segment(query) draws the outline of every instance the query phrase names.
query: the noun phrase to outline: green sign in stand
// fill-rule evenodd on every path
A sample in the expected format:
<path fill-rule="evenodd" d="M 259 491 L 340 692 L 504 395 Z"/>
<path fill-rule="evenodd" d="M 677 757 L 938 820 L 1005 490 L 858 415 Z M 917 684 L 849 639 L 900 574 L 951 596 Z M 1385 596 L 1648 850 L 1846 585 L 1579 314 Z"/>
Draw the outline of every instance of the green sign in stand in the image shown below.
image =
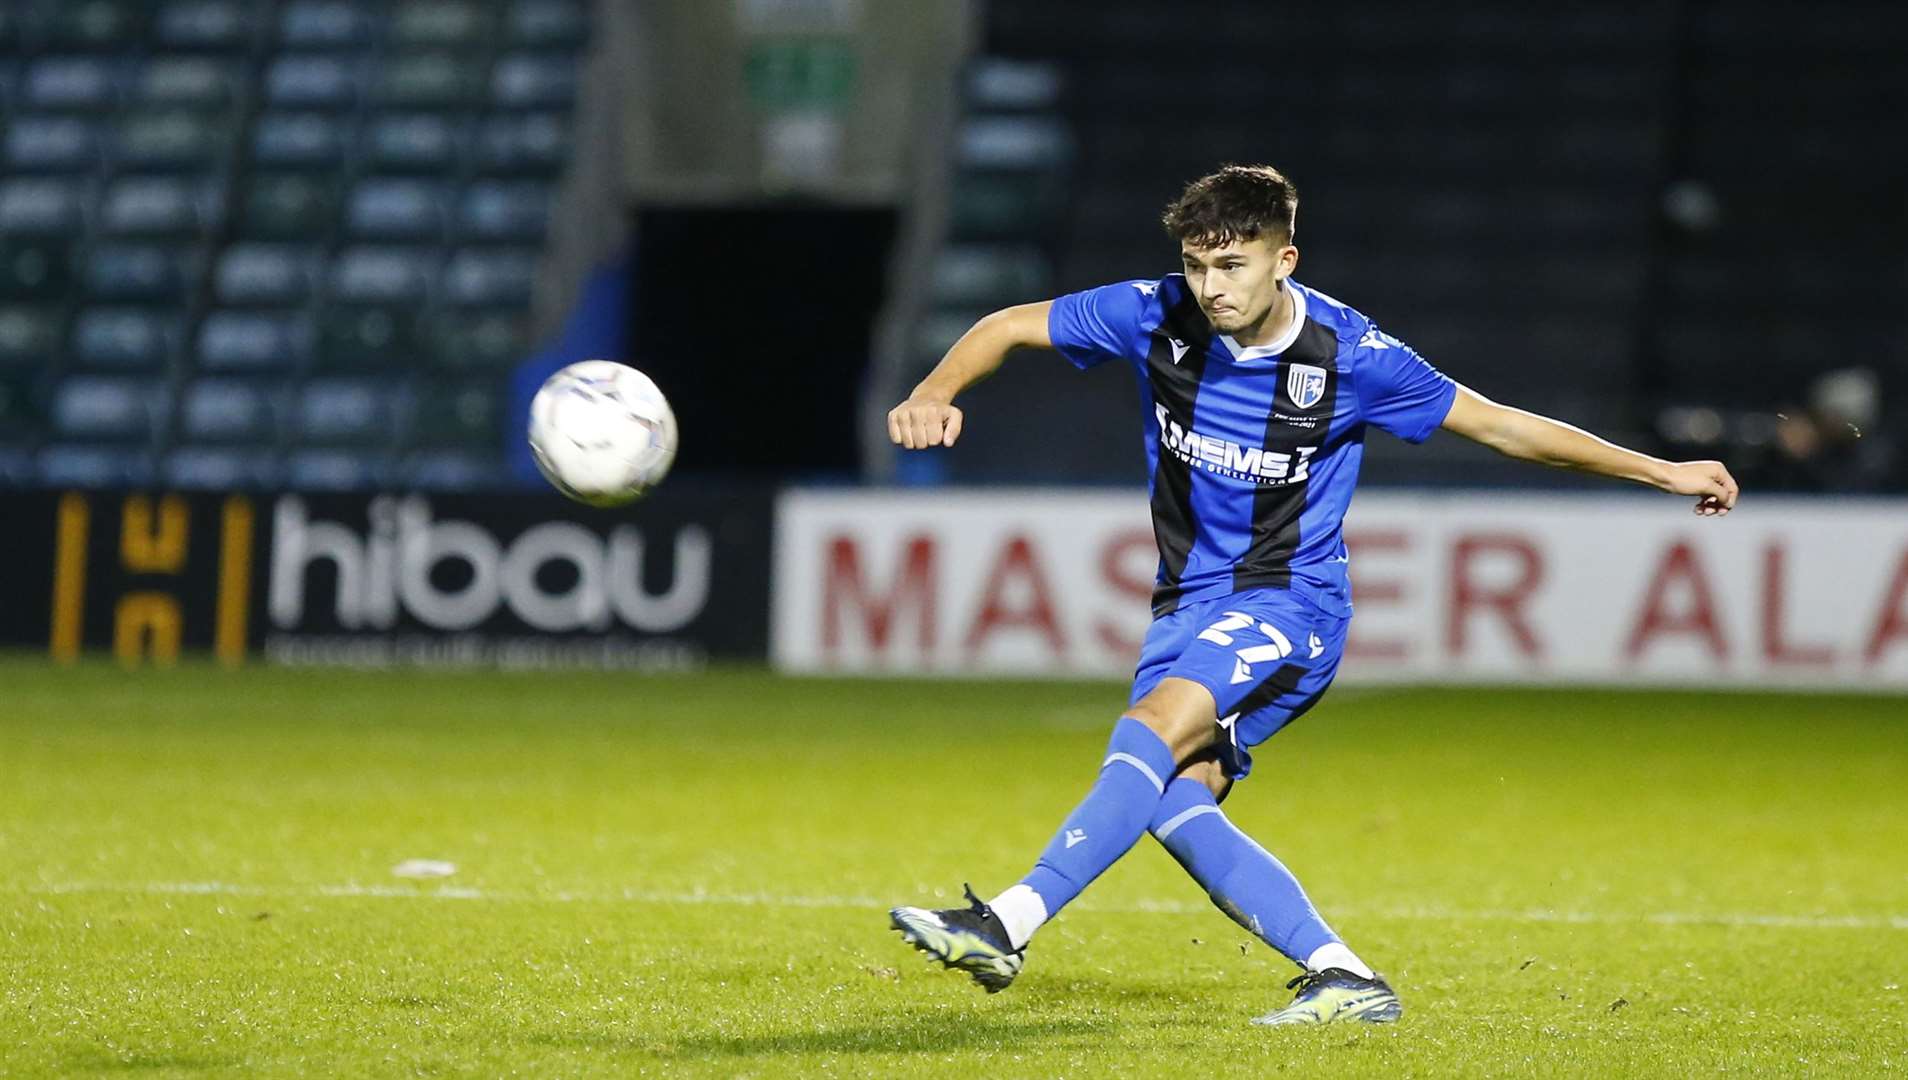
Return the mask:
<path fill-rule="evenodd" d="M 844 110 L 856 89 L 859 73 L 859 57 L 851 45 L 839 40 L 772 40 L 751 46 L 745 60 L 745 76 L 752 104 L 771 111 L 806 109 Z"/>

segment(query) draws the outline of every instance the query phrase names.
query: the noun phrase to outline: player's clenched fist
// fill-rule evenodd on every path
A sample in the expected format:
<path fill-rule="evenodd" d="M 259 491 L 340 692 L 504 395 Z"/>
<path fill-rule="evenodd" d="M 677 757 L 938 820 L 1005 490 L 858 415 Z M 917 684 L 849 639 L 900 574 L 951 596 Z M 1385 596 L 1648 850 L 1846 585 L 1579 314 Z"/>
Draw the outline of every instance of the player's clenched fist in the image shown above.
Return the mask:
<path fill-rule="evenodd" d="M 911 398 L 890 411 L 887 418 L 890 437 L 894 443 L 910 449 L 919 449 L 937 446 L 953 446 L 962 429 L 963 417 L 961 410 L 947 402 Z"/>
<path fill-rule="evenodd" d="M 1700 516 L 1713 516 L 1725 514 L 1736 505 L 1739 494 L 1738 484 L 1720 461 L 1705 460 L 1671 464 L 1666 481 L 1666 490 L 1674 494 L 1699 496 L 1694 512 Z"/>

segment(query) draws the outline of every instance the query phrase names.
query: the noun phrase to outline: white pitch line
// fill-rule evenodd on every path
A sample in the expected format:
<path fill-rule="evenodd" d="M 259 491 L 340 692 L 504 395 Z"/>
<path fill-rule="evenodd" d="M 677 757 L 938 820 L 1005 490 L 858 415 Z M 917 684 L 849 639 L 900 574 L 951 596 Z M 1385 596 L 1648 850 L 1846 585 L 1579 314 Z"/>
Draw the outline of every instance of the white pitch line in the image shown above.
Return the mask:
<path fill-rule="evenodd" d="M 888 901 L 866 896 L 821 896 L 693 891 L 624 890 L 608 892 L 537 892 L 503 891 L 448 885 L 432 887 L 346 883 L 310 887 L 249 885 L 221 882 L 65 882 L 0 888 L 0 892 L 52 895 L 89 894 L 130 895 L 219 895 L 300 899 L 359 898 L 528 903 L 613 903 L 833 909 L 886 909 Z M 1489 922 L 1608 925 L 1684 925 L 1820 930 L 1908 930 L 1908 915 L 1883 916 L 1752 913 L 1645 912 L 1631 915 L 1557 909 L 1454 909 L 1431 906 L 1334 908 L 1339 916 L 1416 921 Z M 1214 910 L 1210 905 L 1169 900 L 1144 900 L 1129 904 L 1100 904 L 1088 901 L 1075 905 L 1077 910 L 1119 914 L 1203 915 Z"/>

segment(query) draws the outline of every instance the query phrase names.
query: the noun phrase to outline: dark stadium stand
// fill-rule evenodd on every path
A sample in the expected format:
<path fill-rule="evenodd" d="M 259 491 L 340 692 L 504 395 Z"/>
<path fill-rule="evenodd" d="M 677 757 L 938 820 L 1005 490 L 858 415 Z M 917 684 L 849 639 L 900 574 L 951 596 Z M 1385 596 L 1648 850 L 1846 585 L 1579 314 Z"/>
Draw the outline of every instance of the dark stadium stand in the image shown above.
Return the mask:
<path fill-rule="evenodd" d="M 984 55 L 970 64 L 962 86 L 963 114 L 953 144 L 946 235 L 930 275 L 928 303 L 913 336 L 909 385 L 925 373 L 980 316 L 1000 307 L 1053 295 L 1061 289 L 1060 267 L 1066 255 L 1071 201 L 1078 193 L 1076 137 L 1064 106 L 1069 88 L 1060 63 Z M 1049 357 L 1015 365 L 1011 378 L 978 386 L 963 401 L 983 423 L 988 436 L 956 455 L 902 457 L 905 482 L 1033 480 L 1106 476 L 1108 447 L 1127 450 L 1132 430 L 1130 402 L 1073 411 L 1066 421 L 1067 439 L 1056 438 L 1049 426 L 1031 418 L 1047 402 L 1079 393 L 1079 383 L 1066 365 Z"/>
<path fill-rule="evenodd" d="M 1225 161 L 1273 162 L 1299 184 L 1300 279 L 1363 309 L 1460 379 L 1487 393 L 1648 444 L 1655 413 L 1666 404 L 1719 404 L 1772 415 L 1817 373 L 1855 363 L 1875 369 L 1898 400 L 1908 377 L 1908 321 L 1901 301 L 1908 248 L 1908 150 L 1875 134 L 1875 120 L 1904 110 L 1898 59 L 1908 47 L 1908 13 L 1867 4 L 1811 5 L 1806 18 L 1781 3 L 1552 8 L 1499 2 L 1429 7 L 1397 2 L 1303 8 L 1214 0 L 1163 19 L 1154 4 L 1057 0 L 989 6 L 984 45 L 991 55 L 1045 65 L 1068 89 L 1054 105 L 1075 155 L 1060 225 L 1054 285 L 1061 291 L 1171 270 L 1173 254 L 1155 226 L 1160 209 L 1184 182 Z M 1416 451 L 1373 440 L 1367 471 L 1380 481 L 1540 483 L 1558 480 L 1439 439 Z M 1033 446 L 1009 441 L 961 457 L 968 478 L 1023 475 Z M 1130 388 L 1117 379 L 1071 381 L 1069 413 L 1130 409 Z M 984 389 L 1004 431 L 1038 430 L 1039 397 Z M 1713 201 L 1720 220 L 1677 214 L 1676 192 Z M 1123 456 L 1073 479 L 1127 479 L 1132 462 Z M 1874 62 L 1849 63 L 1851 48 Z"/>
<path fill-rule="evenodd" d="M 499 393 L 508 368 L 523 357 L 531 282 L 557 180 L 564 166 L 587 7 L 578 0 L 180 0 L 48 2 L 0 5 L 0 478 L 81 485 L 159 482 L 191 487 L 288 482 L 338 488 L 377 482 L 467 486 L 495 472 L 501 445 Z"/>
<path fill-rule="evenodd" d="M 1289 171 L 1301 189 L 1299 278 L 1362 309 L 1480 391 L 1681 456 L 1721 456 L 1801 486 L 1858 458 L 1862 490 L 1908 488 L 1902 454 L 1885 438 L 1908 399 L 1908 151 L 1877 125 L 1908 107 L 1898 59 L 1908 51 L 1908 10 L 1868 4 L 1701 3 L 1556 9 L 1498 1 L 1431 7 L 1391 0 L 1333 7 L 1208 0 L 1169 17 L 1144 0 L 985 4 L 980 46 L 963 83 L 965 113 L 949 138 L 948 230 L 908 345 L 910 383 L 980 314 L 1004 304 L 1173 268 L 1156 216 L 1184 182 L 1225 161 L 1269 161 Z M 0 482 L 223 484 L 308 477 L 328 485 L 472 483 L 499 472 L 505 378 L 527 355 L 530 293 L 567 162 L 589 3 L 575 0 L 13 0 L 0 4 Z M 919 481 L 1133 482 L 1138 452 L 1130 382 L 1105 372 L 1082 378 L 1049 356 L 973 391 L 974 419 L 987 434 L 956 455 L 909 459 Z M 1372 440 L 1366 475 L 1380 482 L 1570 484 L 1445 439 L 1416 450 Z M 1781 426 L 1803 412 L 1831 447 L 1811 461 L 1784 460 Z M 374 423 L 324 420 L 352 402 L 376 401 Z"/>
<path fill-rule="evenodd" d="M 1197 18 L 1165 19 L 1139 5 L 1064 1 L 1040 6 L 991 5 L 986 44 L 995 54 L 1048 64 L 1070 88 L 1058 107 L 1077 154 L 1059 225 L 1057 287 L 1062 291 L 1130 277 L 1155 277 L 1174 268 L 1173 250 L 1157 229 L 1158 212 L 1186 181 L 1226 161 L 1272 162 L 1293 176 L 1301 190 L 1299 279 L 1362 308 L 1464 380 L 1593 423 L 1626 422 L 1629 371 L 1608 362 L 1633 346 L 1629 314 L 1649 224 L 1661 81 L 1670 61 L 1667 14 L 1604 16 L 1470 6 L 1456 12 L 1390 4 L 1296 11 L 1237 1 L 1202 5 Z M 1116 411 L 1131 442 L 1131 387 L 1123 380 L 1062 376 L 1071 401 L 1091 400 L 1093 412 Z M 1597 372 L 1587 393 L 1531 370 L 1538 354 L 1545 372 L 1566 368 Z M 1137 451 L 1108 458 L 1086 478 L 1130 480 Z M 1436 449 L 1404 458 L 1400 467 L 1436 471 Z M 979 472 L 1011 474 L 1015 451 L 996 464 L 967 463 Z M 1262 59 L 1225 59 L 1250 41 Z M 1208 57 L 1197 66 L 1163 60 L 1174 57 Z"/>

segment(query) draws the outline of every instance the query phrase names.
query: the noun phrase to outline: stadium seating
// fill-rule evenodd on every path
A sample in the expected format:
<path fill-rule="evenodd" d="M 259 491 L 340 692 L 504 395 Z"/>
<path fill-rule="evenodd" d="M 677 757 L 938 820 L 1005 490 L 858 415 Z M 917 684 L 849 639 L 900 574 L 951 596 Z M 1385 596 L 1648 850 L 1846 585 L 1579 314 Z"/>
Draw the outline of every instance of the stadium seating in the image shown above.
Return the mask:
<path fill-rule="evenodd" d="M 1048 5 L 989 5 L 984 45 L 994 57 L 968 89 L 969 126 L 954 184 L 952 235 L 933 282 L 950 318 L 923 326 L 924 362 L 972 315 L 1003 301 L 1170 271 L 1173 251 L 1154 223 L 1184 182 L 1225 161 L 1271 162 L 1289 171 L 1301 190 L 1299 279 L 1362 308 L 1463 380 L 1621 435 L 1634 420 L 1635 367 L 1610 360 L 1631 355 L 1658 180 L 1664 88 L 1675 61 L 1672 10 L 1542 12 L 1502 2 L 1436 10 L 1401 2 L 1281 10 L 1243 0 L 1219 0 L 1194 19 L 1167 19 L 1141 6 L 1060 0 Z M 1216 25 L 1230 42 L 1266 41 L 1278 63 L 1229 65 L 1222 84 L 1203 85 L 1160 57 L 1209 56 Z M 973 238 L 1022 236 L 1043 216 L 1051 288 L 1038 290 L 1022 255 L 972 246 Z M 1130 415 L 1130 387 L 1105 378 L 1052 388 L 1081 403 L 1080 413 Z M 1407 456 L 1413 474 L 1391 468 L 1395 447 L 1374 445 L 1370 460 L 1392 479 L 1430 480 L 1453 471 L 1440 458 L 1449 443 Z M 1012 478 L 1030 446 L 964 454 L 960 479 Z M 1045 154 L 1071 145 L 1065 200 L 1028 189 Z M 1061 465 L 1073 479 L 1127 479 L 1133 462 L 1106 454 Z M 1002 429 L 1038 428 L 1032 394 L 1000 396 Z M 1562 371 L 1590 373 L 1591 393 L 1553 376 Z M 1123 438 L 1111 432 L 1090 441 L 1109 447 Z"/>
<path fill-rule="evenodd" d="M 271 446 L 267 443 L 258 446 L 229 448 L 205 445 L 185 445 L 166 454 L 158 471 L 163 483 L 171 487 L 189 489 L 263 488 L 273 486 L 281 472 Z"/>
<path fill-rule="evenodd" d="M 993 309 L 1059 292 L 1070 200 L 1079 197 L 1078 144 L 1065 107 L 1071 91 L 1067 65 L 1037 53 L 1023 60 L 986 55 L 970 63 L 961 87 L 961 115 L 953 158 L 945 238 L 927 276 L 927 306 L 911 330 L 909 370 L 898 383 L 911 386 L 980 316 Z M 1045 402 L 1080 391 L 1064 364 L 1035 364 L 1016 368 L 1016 378 L 976 386 L 969 405 L 983 413 L 993 409 L 1018 419 L 1005 422 L 996 437 L 977 443 L 945 462 L 951 477 L 963 482 L 1022 481 L 1056 477 L 1105 479 L 1126 462 L 1103 462 L 1107 446 L 1131 445 L 1132 426 L 1131 382 L 1121 381 L 1118 394 L 1069 414 L 1068 427 L 1075 438 L 1053 440 L 1049 424 L 1034 418 Z M 918 469 L 927 459 L 903 458 L 903 465 Z"/>
<path fill-rule="evenodd" d="M 401 392 L 400 385 L 369 377 L 321 377 L 308 381 L 298 396 L 294 410 L 294 437 L 298 443 L 309 445 L 377 445 L 392 440 Z"/>
<path fill-rule="evenodd" d="M 45 356 L 58 354 L 61 335 L 61 319 L 57 308 L 8 304 L 0 309 L 0 370 L 16 374 L 32 373 L 34 368 Z"/>
<path fill-rule="evenodd" d="M 72 281 L 70 251 L 57 235 L 51 240 L 35 238 L 29 232 L 0 237 L 0 296 L 8 300 L 37 299 L 56 301 L 68 297 Z"/>
<path fill-rule="evenodd" d="M 370 10 L 356 3 L 338 0 L 295 0 L 283 7 L 278 28 L 279 41 L 282 47 L 304 49 L 349 49 L 370 43 L 373 27 Z"/>
<path fill-rule="evenodd" d="M 495 385 L 485 381 L 456 382 L 440 380 L 423 386 L 415 397 L 416 409 L 412 418 L 414 442 L 421 446 L 452 448 L 471 445 L 475 437 L 494 429 L 502 408 L 501 397 Z"/>
<path fill-rule="evenodd" d="M 208 372 L 291 370 L 301 367 L 310 355 L 312 334 L 309 316 L 293 311 L 261 311 L 213 310 L 200 323 L 196 346 L 198 367 Z"/>
<path fill-rule="evenodd" d="M 138 379 L 87 375 L 69 378 L 61 382 L 53 399 L 52 424 L 57 434 L 69 439 L 125 442 L 147 440 L 162 420 L 166 396 L 161 383 L 152 378 Z"/>
<path fill-rule="evenodd" d="M 1666 401 L 1764 409 L 1799 398 L 1812 374 L 1857 362 L 1876 368 L 1897 403 L 1908 368 L 1901 351 L 1900 254 L 1908 248 L 1908 158 L 1896 140 L 1874 139 L 1874 120 L 1908 107 L 1897 58 L 1908 43 L 1908 15 L 1868 4 L 1823 4 L 1799 22 L 1792 7 L 1759 1 L 1714 8 L 1537 8 L 1495 0 L 1450 8 L 1394 1 L 1294 7 L 1225 0 L 1200 6 L 1198 18 L 1164 18 L 1144 4 L 989 4 L 983 42 L 989 54 L 1051 72 L 1063 86 L 1052 112 L 1079 151 L 1059 218 L 1055 285 L 1062 290 L 1165 272 L 1172 256 L 1151 224 L 1182 183 L 1221 161 L 1269 161 L 1289 171 L 1301 189 L 1299 278 L 1362 308 L 1457 377 L 1484 390 L 1647 444 L 1652 411 Z M 1453 469 L 1450 439 L 1408 453 L 1374 440 L 1369 471 L 1393 481 L 1541 482 L 1547 475 L 1474 457 Z M 951 194 L 956 229 L 1017 231 L 1013 212 L 1033 204 L 995 176 L 962 171 Z M 1197 81 L 1177 58 L 1210 56 L 1220 41 L 1264 43 L 1277 62 L 1228 64 L 1222 81 Z M 952 302 L 984 309 L 991 299 L 959 295 L 965 258 L 951 252 L 936 281 Z M 1074 388 L 1092 411 L 1122 407 L 1125 387 Z M 1041 423 L 1036 406 L 1002 398 L 1003 429 Z M 1131 462 L 1109 461 L 1102 473 L 1074 472 L 1080 479 L 1123 477 Z M 979 147 L 993 153 L 1014 144 L 997 131 Z M 997 465 L 1005 471 L 1024 448 L 1006 448 Z M 963 455 L 963 467 L 982 468 L 979 447 Z M 970 114 L 988 111 L 970 91 Z"/>
<path fill-rule="evenodd" d="M 1858 5 L 1829 6 L 1799 24 L 1768 4 L 1702 13 L 1693 26 L 1687 107 L 1691 137 L 1684 149 L 1687 179 L 1666 200 L 1662 300 L 1644 349 L 1653 395 L 1676 404 L 1792 410 L 1806 399 L 1809 380 L 1829 369 L 1864 365 L 1879 372 L 1886 399 L 1900 410 L 1908 377 L 1901 303 L 1903 252 L 1908 249 L 1908 205 L 1899 196 L 1908 181 L 1908 155 L 1898 141 L 1874 138 L 1876 119 L 1908 111 L 1908 88 L 1892 59 L 1908 46 L 1908 15 L 1892 7 L 1867 19 Z M 1780 157 L 1771 156 L 1769 131 L 1784 130 Z M 1778 63 L 1785 77 L 1770 78 L 1769 65 Z"/>
<path fill-rule="evenodd" d="M 158 475 L 152 452 L 139 448 L 92 443 L 50 442 L 40 449 L 35 458 L 35 472 L 42 483 L 59 487 L 94 488 L 115 488 L 149 486 Z"/>
<path fill-rule="evenodd" d="M 102 160 L 98 126 L 84 117 L 53 115 L 35 115 L 16 118 L 6 131 L 0 164 L 9 174 L 20 175 L 44 172 L 61 174 L 84 173 L 97 168 Z"/>
<path fill-rule="evenodd" d="M 451 117 L 427 112 L 399 112 L 375 117 L 366 126 L 357 150 L 366 169 L 382 174 L 441 174 L 455 166 L 458 158 L 459 126 Z"/>
<path fill-rule="evenodd" d="M 85 267 L 84 295 L 91 302 L 116 302 L 137 301 L 177 307 L 184 304 L 197 277 L 197 260 L 193 249 L 183 246 L 102 242 L 94 247 Z"/>
<path fill-rule="evenodd" d="M 17 177 L 0 184 L 0 234 L 8 238 L 41 237 L 65 237 L 82 231 L 85 223 L 85 206 L 87 190 L 85 182 L 53 177 Z"/>
<path fill-rule="evenodd" d="M 179 316 L 166 309 L 87 307 L 75 318 L 70 347 L 70 358 L 75 366 L 156 372 L 163 371 L 174 352 L 179 334 Z"/>
<path fill-rule="evenodd" d="M 530 289 L 568 144 L 588 7 L 580 0 L 155 0 L 25 0 L 0 6 L 0 462 L 11 479 L 28 461 L 53 483 L 165 482 L 190 486 L 308 482 L 328 488 L 391 480 L 472 488 L 497 467 L 505 373 L 525 355 Z"/>
<path fill-rule="evenodd" d="M 389 456 L 350 450 L 319 449 L 293 451 L 285 456 L 281 477 L 288 486 L 302 490 L 354 490 L 383 485 L 398 474 Z"/>
<path fill-rule="evenodd" d="M 181 439 L 191 442 L 268 442 L 276 429 L 276 415 L 280 409 L 273 384 L 248 379 L 199 379 L 188 386 L 182 399 L 179 420 Z"/>
<path fill-rule="evenodd" d="M 268 110 L 260 115 L 253 126 L 251 160 L 256 167 L 306 168 L 332 174 L 344 159 L 345 123 L 338 118 L 319 113 Z"/>

